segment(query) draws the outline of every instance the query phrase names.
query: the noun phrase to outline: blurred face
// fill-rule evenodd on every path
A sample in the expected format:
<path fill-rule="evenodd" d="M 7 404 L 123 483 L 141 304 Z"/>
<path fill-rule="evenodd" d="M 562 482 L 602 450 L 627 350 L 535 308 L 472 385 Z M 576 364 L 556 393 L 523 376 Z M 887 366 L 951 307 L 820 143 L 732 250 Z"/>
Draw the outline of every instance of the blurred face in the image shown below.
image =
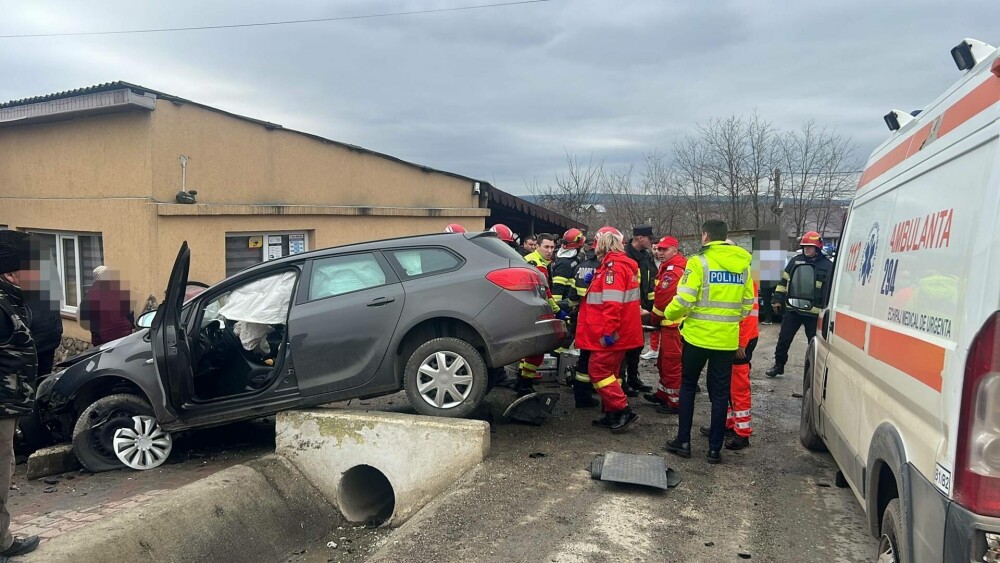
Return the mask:
<path fill-rule="evenodd" d="M 812 257 L 816 256 L 817 252 L 817 248 L 813 246 L 803 246 L 803 252 L 806 257 Z"/>
<path fill-rule="evenodd" d="M 2 274 L 3 277 L 10 283 L 26 291 L 34 291 L 40 289 L 40 272 L 37 270 L 18 270 L 13 272 Z"/>
<path fill-rule="evenodd" d="M 526 250 L 533 251 L 538 248 L 538 242 L 534 239 L 529 239 L 524 242 L 523 246 Z"/>
<path fill-rule="evenodd" d="M 554 241 L 548 240 L 543 240 L 539 245 L 538 243 L 537 249 L 542 256 L 547 260 L 551 260 L 555 249 L 555 245 Z"/>
<path fill-rule="evenodd" d="M 657 260 L 661 262 L 665 262 L 669 260 L 673 257 L 678 253 L 678 248 L 673 246 L 666 248 L 654 247 L 655 256 Z"/>

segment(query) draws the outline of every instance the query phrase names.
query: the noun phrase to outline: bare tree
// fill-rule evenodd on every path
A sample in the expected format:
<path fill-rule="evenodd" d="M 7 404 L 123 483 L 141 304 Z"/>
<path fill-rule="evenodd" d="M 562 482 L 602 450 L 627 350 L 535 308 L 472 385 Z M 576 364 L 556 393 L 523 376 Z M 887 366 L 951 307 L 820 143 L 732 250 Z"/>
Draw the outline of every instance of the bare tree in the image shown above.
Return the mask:
<path fill-rule="evenodd" d="M 582 163 L 574 154 L 566 152 L 567 169 L 565 173 L 555 173 L 555 185 L 549 184 L 543 186 L 536 181 L 526 184 L 527 191 L 535 196 L 537 204 L 590 226 L 596 213 L 594 206 L 598 203 L 597 198 L 603 175 L 603 160 L 595 163 L 592 155 L 587 163 Z"/>
<path fill-rule="evenodd" d="M 813 229 L 822 231 L 832 226 L 831 219 L 839 217 L 840 201 L 849 197 L 851 187 L 857 177 L 852 173 L 859 167 L 853 156 L 854 146 L 851 140 L 816 124 L 811 119 L 799 129 L 785 134 L 781 143 L 781 155 L 783 180 L 783 210 L 795 237 Z"/>

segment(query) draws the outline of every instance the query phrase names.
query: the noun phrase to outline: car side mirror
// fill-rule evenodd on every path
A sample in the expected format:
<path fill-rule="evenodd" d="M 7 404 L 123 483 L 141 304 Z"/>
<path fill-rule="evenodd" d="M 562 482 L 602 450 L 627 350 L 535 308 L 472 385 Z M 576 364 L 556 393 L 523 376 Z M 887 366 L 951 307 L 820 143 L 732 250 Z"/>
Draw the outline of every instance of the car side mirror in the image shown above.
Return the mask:
<path fill-rule="evenodd" d="M 786 304 L 791 309 L 803 311 L 809 311 L 813 306 L 815 300 L 816 290 L 816 273 L 813 264 L 799 264 L 791 271 L 788 287 L 788 291 Z"/>
<path fill-rule="evenodd" d="M 156 313 L 155 309 L 154 311 L 150 311 L 142 315 L 138 318 L 136 322 L 136 326 L 140 328 L 150 328 L 154 317 Z"/>

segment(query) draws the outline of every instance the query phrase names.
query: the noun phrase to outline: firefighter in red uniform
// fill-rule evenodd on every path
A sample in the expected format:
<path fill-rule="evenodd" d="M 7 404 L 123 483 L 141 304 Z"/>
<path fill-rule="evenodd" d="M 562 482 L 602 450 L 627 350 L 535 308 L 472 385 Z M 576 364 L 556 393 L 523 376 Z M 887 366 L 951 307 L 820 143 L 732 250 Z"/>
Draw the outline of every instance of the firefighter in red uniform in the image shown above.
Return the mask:
<path fill-rule="evenodd" d="M 682 366 L 681 362 L 683 342 L 679 329 L 681 321 L 669 321 L 663 318 L 663 313 L 676 294 L 678 283 L 684 273 L 687 261 L 679 249 L 679 244 L 676 238 L 668 236 L 661 239 L 654 247 L 657 260 L 661 262 L 657 275 L 654 305 L 652 311 L 652 325 L 660 327 L 660 342 L 657 366 L 660 381 L 655 392 L 643 394 L 644 399 L 656 405 L 656 411 L 665 414 L 678 414 Z"/>
<path fill-rule="evenodd" d="M 630 408 L 620 383 L 619 372 L 626 351 L 643 345 L 644 339 L 641 322 L 640 292 L 637 275 L 639 266 L 624 253 L 622 233 L 612 227 L 604 227 L 596 233 L 596 253 L 602 260 L 582 301 L 578 318 L 577 345 L 582 349 L 591 351 L 589 362 L 589 377 L 601 398 L 605 417 L 594 421 L 595 426 L 611 429 L 613 433 L 622 432 L 640 417 Z"/>
<path fill-rule="evenodd" d="M 557 318 L 565 321 L 568 317 L 568 312 L 561 307 L 552 296 L 551 287 L 552 281 L 548 269 L 555 250 L 555 236 L 547 234 L 537 235 L 538 249 L 524 257 L 527 262 L 535 267 L 544 275 L 547 282 L 546 293 L 549 304 Z M 524 358 L 520 364 L 520 374 L 515 389 L 519 398 L 534 392 L 533 386 L 535 381 L 540 378 L 537 372 L 544 360 L 544 354 Z"/>

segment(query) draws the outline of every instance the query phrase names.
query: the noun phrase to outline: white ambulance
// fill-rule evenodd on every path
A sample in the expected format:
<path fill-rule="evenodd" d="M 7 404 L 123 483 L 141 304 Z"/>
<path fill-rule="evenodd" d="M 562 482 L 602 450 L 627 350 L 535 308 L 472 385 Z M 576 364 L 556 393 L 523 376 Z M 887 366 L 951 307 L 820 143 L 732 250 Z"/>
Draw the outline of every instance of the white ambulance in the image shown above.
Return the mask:
<path fill-rule="evenodd" d="M 830 451 L 842 471 L 837 480 L 847 482 L 866 511 L 869 530 L 879 541 L 878 562 L 1000 562 L 1000 140 L 1000 61 L 996 48 L 968 38 L 951 52 L 964 77 L 919 113 L 893 111 L 884 118 L 894 134 L 871 155 L 852 202 L 825 309 L 806 357 L 800 437 L 806 448 Z M 808 309 L 819 296 L 811 265 L 803 265 L 792 272 L 788 297 L 791 308 Z"/>

